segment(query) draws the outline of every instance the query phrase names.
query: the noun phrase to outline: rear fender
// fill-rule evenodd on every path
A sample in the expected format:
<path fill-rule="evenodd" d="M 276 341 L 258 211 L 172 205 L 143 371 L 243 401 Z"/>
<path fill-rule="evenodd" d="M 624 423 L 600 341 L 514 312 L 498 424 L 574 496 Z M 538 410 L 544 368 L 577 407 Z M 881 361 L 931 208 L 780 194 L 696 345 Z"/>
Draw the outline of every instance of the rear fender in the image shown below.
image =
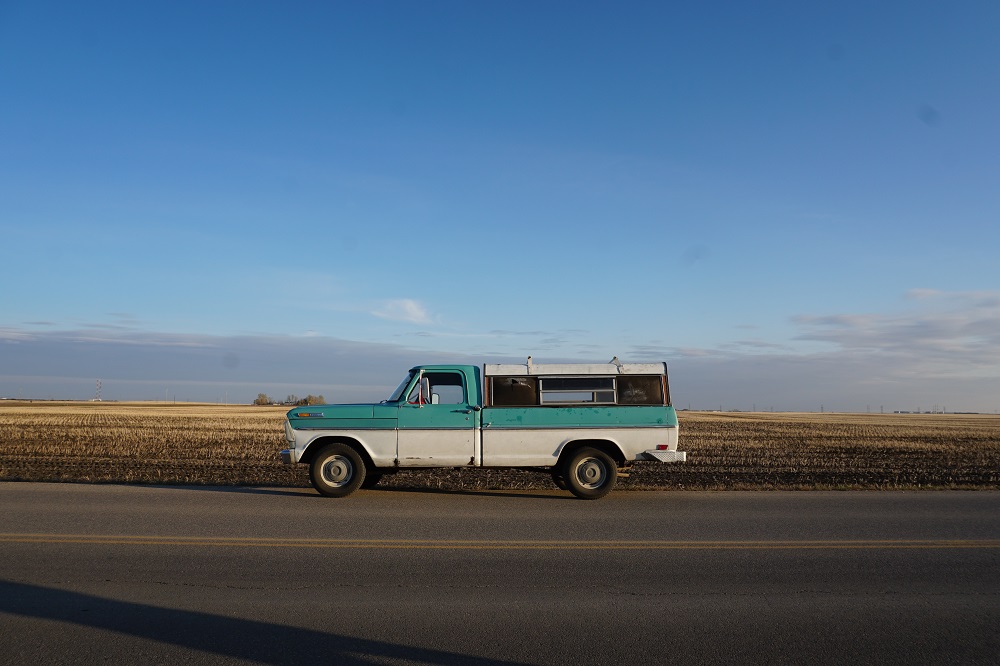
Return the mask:
<path fill-rule="evenodd" d="M 625 466 L 626 458 L 622 450 L 617 443 L 610 440 L 602 439 L 595 440 L 576 440 L 566 443 L 560 452 L 557 464 L 557 467 L 561 468 L 565 465 L 567 460 L 577 451 L 582 448 L 589 447 L 602 451 L 614 460 L 619 467 Z"/>

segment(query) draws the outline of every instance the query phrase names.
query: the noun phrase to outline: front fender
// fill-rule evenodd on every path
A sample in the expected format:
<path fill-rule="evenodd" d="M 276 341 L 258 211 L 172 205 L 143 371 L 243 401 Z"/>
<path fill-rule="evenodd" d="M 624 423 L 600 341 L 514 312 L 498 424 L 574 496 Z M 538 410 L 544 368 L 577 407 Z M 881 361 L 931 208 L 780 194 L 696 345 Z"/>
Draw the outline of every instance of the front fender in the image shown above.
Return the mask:
<path fill-rule="evenodd" d="M 297 431 L 296 446 L 292 457 L 299 463 L 310 464 L 319 451 L 329 443 L 344 443 L 356 449 L 366 460 L 376 467 L 393 467 L 396 460 L 396 430 L 390 430 L 369 430 L 365 431 L 343 430 Z"/>

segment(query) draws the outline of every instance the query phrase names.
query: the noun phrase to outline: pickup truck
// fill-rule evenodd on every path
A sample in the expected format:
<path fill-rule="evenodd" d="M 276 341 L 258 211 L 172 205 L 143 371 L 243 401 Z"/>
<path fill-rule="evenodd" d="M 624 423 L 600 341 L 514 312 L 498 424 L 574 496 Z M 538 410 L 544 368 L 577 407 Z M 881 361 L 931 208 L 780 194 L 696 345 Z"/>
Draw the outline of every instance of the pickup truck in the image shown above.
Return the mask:
<path fill-rule="evenodd" d="M 530 356 L 526 364 L 430 365 L 414 366 L 389 397 L 377 404 L 299 406 L 289 411 L 283 427 L 288 448 L 280 452 L 284 464 L 309 464 L 311 484 L 322 495 L 339 498 L 376 484 L 383 475 L 403 469 L 485 467 L 526 469 L 550 474 L 556 486 L 584 499 L 597 499 L 611 491 L 619 474 L 635 461 L 684 462 L 687 454 L 678 450 L 678 419 L 671 404 L 665 363 L 618 363 L 617 358 L 607 364 L 533 364 Z"/>

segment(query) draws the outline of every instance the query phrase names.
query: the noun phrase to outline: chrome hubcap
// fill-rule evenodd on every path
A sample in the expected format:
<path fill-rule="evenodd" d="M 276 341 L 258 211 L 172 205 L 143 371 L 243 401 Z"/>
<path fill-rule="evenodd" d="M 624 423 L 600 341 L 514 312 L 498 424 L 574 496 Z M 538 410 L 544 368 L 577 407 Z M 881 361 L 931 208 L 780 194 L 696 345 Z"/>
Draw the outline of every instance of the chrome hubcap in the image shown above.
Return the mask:
<path fill-rule="evenodd" d="M 353 466 L 351 462 L 348 458 L 341 456 L 333 456 L 322 465 L 322 476 L 324 481 L 333 486 L 342 486 L 349 482 L 353 476 Z"/>
<path fill-rule="evenodd" d="M 607 476 L 607 470 L 604 464 L 599 460 L 595 458 L 586 458 L 577 466 L 576 475 L 580 485 L 586 488 L 591 489 L 599 488 L 605 483 Z"/>

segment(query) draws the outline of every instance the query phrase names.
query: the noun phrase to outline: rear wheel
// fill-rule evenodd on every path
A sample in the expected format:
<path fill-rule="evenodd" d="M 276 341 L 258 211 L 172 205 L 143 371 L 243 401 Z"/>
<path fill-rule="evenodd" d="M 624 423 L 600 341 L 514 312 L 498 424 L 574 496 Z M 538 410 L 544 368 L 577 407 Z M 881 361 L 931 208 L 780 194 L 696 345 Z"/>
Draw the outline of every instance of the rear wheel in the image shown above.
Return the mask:
<path fill-rule="evenodd" d="M 310 478 L 313 486 L 320 493 L 329 497 L 344 497 L 353 492 L 365 482 L 366 468 L 361 456 L 352 448 L 344 444 L 334 443 L 323 448 L 312 461 L 310 468 Z"/>
<path fill-rule="evenodd" d="M 598 499 L 608 494 L 614 487 L 617 476 L 617 466 L 612 458 L 602 451 L 589 447 L 584 447 L 573 453 L 568 459 L 562 475 L 568 488 L 576 497 L 584 499 Z"/>

